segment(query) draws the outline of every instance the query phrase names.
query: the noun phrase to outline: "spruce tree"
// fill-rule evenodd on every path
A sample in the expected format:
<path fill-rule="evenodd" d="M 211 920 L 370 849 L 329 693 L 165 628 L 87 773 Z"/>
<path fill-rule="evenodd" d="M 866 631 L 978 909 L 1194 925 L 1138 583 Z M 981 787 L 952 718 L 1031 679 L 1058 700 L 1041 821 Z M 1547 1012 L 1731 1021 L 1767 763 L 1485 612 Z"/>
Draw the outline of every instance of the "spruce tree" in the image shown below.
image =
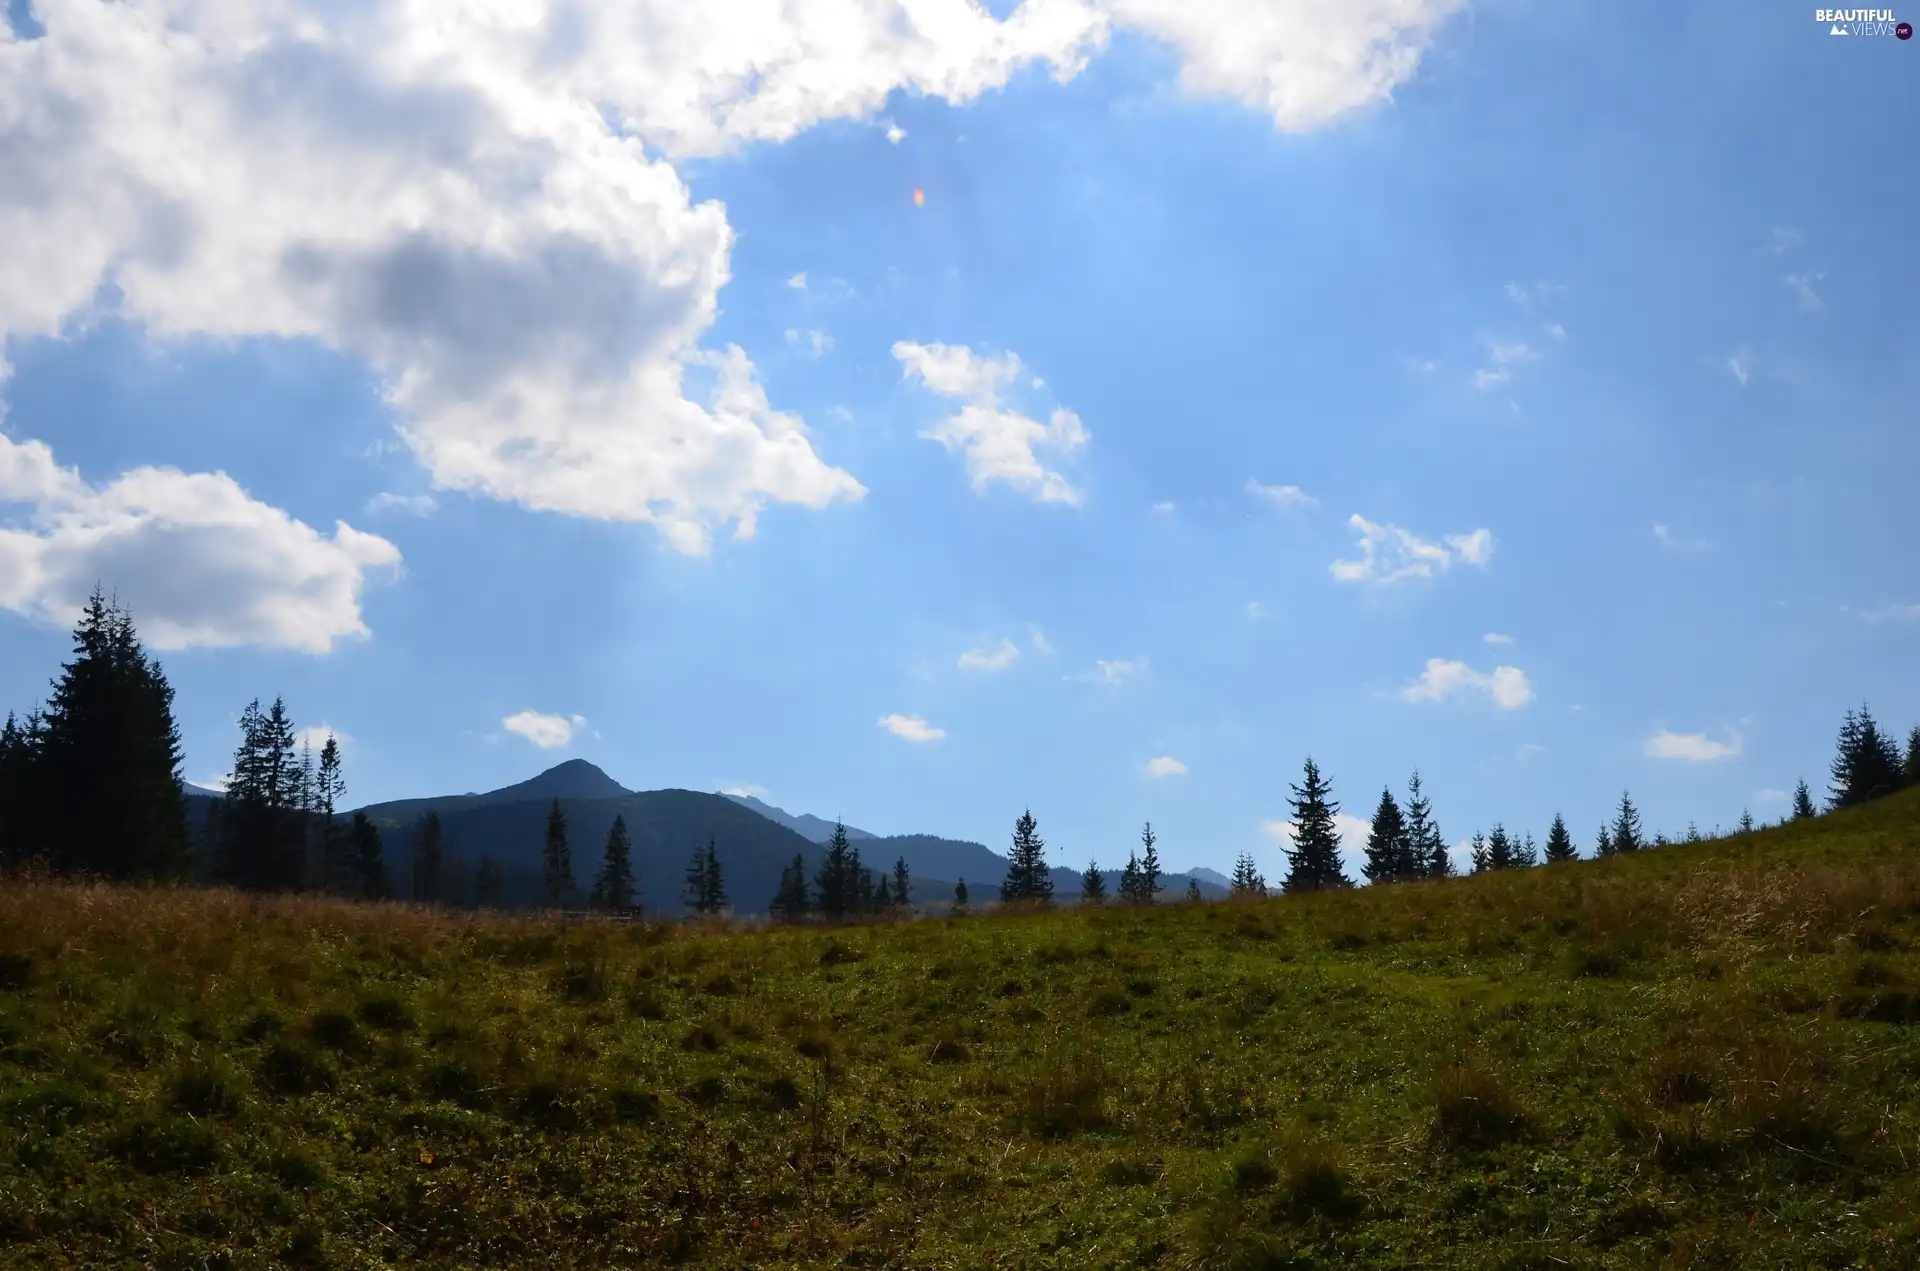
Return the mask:
<path fill-rule="evenodd" d="M 1409 860 L 1409 875 L 1426 878 L 1443 878 L 1452 874 L 1452 863 L 1442 834 L 1432 814 L 1430 801 L 1425 797 L 1419 772 L 1415 771 L 1410 778 L 1404 813 Z"/>
<path fill-rule="evenodd" d="M 476 868 L 474 887 L 475 905 L 480 908 L 500 908 L 504 890 L 504 873 L 500 864 L 487 855 L 482 856 Z"/>
<path fill-rule="evenodd" d="M 1096 860 L 1091 860 L 1082 874 L 1082 904 L 1094 907 L 1102 906 L 1107 898 L 1107 889 L 1104 876 Z"/>
<path fill-rule="evenodd" d="M 796 922 L 805 918 L 811 906 L 804 858 L 797 854 L 783 870 L 777 891 L 769 907 L 771 915 L 780 921 Z"/>
<path fill-rule="evenodd" d="M 851 873 L 855 859 L 843 824 L 837 822 L 816 880 L 818 895 L 816 908 L 823 918 L 835 922 L 843 921 L 851 911 L 853 880 Z"/>
<path fill-rule="evenodd" d="M 1738 825 L 1738 829 L 1741 834 L 1749 834 L 1753 832 L 1755 827 L 1753 819 L 1749 811 L 1743 808 Z"/>
<path fill-rule="evenodd" d="M 1051 903 L 1052 883 L 1045 859 L 1045 843 L 1037 834 L 1037 824 L 1029 809 L 1017 820 L 1009 853 L 1009 870 L 1001 888 L 1001 899 L 1006 902 Z"/>
<path fill-rule="evenodd" d="M 722 864 L 718 859 L 714 837 L 710 835 L 704 854 L 700 900 L 700 912 L 709 915 L 720 914 L 726 910 L 728 903 Z"/>
<path fill-rule="evenodd" d="M 436 812 L 428 811 L 416 834 L 413 867 L 413 897 L 416 902 L 435 904 L 443 900 L 442 881 L 444 858 L 444 836 L 442 826 Z"/>
<path fill-rule="evenodd" d="M 1470 842 L 1470 857 L 1472 864 L 1472 873 L 1479 874 L 1490 871 L 1493 867 L 1488 841 L 1485 835 L 1476 830 Z"/>
<path fill-rule="evenodd" d="M 1577 853 L 1569 832 L 1561 815 L 1557 811 L 1549 830 L 1545 850 L 1545 858 L 1548 863 L 1556 863 L 1577 859 Z"/>
<path fill-rule="evenodd" d="M 1529 830 L 1513 848 L 1513 865 L 1518 868 L 1531 868 L 1539 864 L 1540 860 L 1537 847 Z"/>
<path fill-rule="evenodd" d="M 969 893 L 964 877 L 957 881 L 955 889 L 954 907 L 957 911 L 964 912 L 969 906 Z"/>
<path fill-rule="evenodd" d="M 1290 787 L 1294 826 L 1292 834 L 1294 847 L 1287 852 L 1289 871 L 1282 888 L 1287 893 L 1349 887 L 1351 883 L 1344 874 L 1340 857 L 1340 844 L 1335 821 L 1338 805 L 1331 800 L 1331 790 L 1312 759 L 1307 758 L 1302 784 Z"/>
<path fill-rule="evenodd" d="M 1408 876 L 1406 872 L 1411 853 L 1407 839 L 1407 827 L 1400 808 L 1389 790 L 1383 789 L 1382 796 L 1372 820 L 1362 872 L 1369 882 L 1375 884 L 1398 881 Z"/>
<path fill-rule="evenodd" d="M 551 803 L 544 837 L 542 859 L 543 870 L 542 875 L 545 904 L 552 909 L 559 909 L 571 902 L 576 889 L 569 844 L 567 818 L 557 797 Z"/>
<path fill-rule="evenodd" d="M 19 810 L 37 841 L 31 850 L 56 871 L 119 879 L 161 879 L 181 876 L 188 862 L 189 835 L 180 772 L 183 752 L 172 710 L 174 693 L 159 664 L 147 656 L 127 612 L 95 590 L 73 631 L 73 660 L 63 665 L 45 710 L 36 717 L 30 740 L 16 737 L 21 763 L 30 760 L 31 775 L 15 795 L 28 805 Z"/>
<path fill-rule="evenodd" d="M 1833 779 L 1828 807 L 1836 809 L 1855 806 L 1894 792 L 1903 782 L 1902 760 L 1894 740 L 1883 732 L 1864 703 L 1858 712 L 1848 711 L 1841 730 L 1831 771 Z"/>
<path fill-rule="evenodd" d="M 1123 903 L 1131 905 L 1146 903 L 1144 892 L 1144 882 L 1137 854 L 1130 852 L 1128 860 L 1121 872 L 1119 884 L 1119 897 Z"/>
<path fill-rule="evenodd" d="M 19 866 L 38 851 L 29 820 L 29 810 L 32 806 L 32 776 L 36 756 L 31 733 L 20 725 L 10 712 L 0 733 L 0 873 Z"/>
<path fill-rule="evenodd" d="M 1628 793 L 1624 790 L 1611 829 L 1611 839 L 1614 852 L 1620 854 L 1635 852 L 1646 846 L 1642 833 L 1640 816 Z"/>
<path fill-rule="evenodd" d="M 589 908 L 624 916 L 633 911 L 635 886 L 632 864 L 631 838 L 622 814 L 616 814 L 604 845 L 601 864 L 590 892 Z"/>
<path fill-rule="evenodd" d="M 1186 898 L 1189 903 L 1199 902 L 1205 899 L 1196 877 L 1189 876 Z"/>
<path fill-rule="evenodd" d="M 1904 784 L 1909 787 L 1920 786 L 1920 725 L 1916 725 L 1909 734 L 1902 772 Z"/>
<path fill-rule="evenodd" d="M 1237 899 L 1248 899 L 1265 898 L 1267 891 L 1266 882 L 1258 870 L 1256 860 L 1250 852 L 1244 852 L 1237 858 L 1231 880 L 1230 895 Z"/>
<path fill-rule="evenodd" d="M 1156 846 L 1157 838 L 1148 821 L 1143 828 L 1141 840 L 1144 847 L 1139 862 L 1139 869 L 1145 903 L 1155 903 L 1158 895 L 1163 889 L 1160 882 L 1161 870 Z"/>
<path fill-rule="evenodd" d="M 1792 801 L 1792 820 L 1810 819 L 1818 813 L 1811 799 L 1809 787 L 1803 777 L 1797 784 Z"/>
<path fill-rule="evenodd" d="M 350 893 L 352 886 L 346 868 L 347 844 L 344 829 L 336 820 L 339 800 L 344 796 L 345 789 L 340 748 L 336 737 L 329 735 L 322 748 L 313 789 L 314 815 L 320 840 L 323 889 L 334 894 Z"/>
<path fill-rule="evenodd" d="M 377 826 L 362 812 L 355 812 L 348 832 L 350 871 L 356 882 L 358 894 L 369 901 L 388 898 L 389 886 L 381 837 Z"/>
<path fill-rule="evenodd" d="M 912 908 L 910 887 L 911 881 L 909 868 L 903 855 L 897 857 L 893 872 L 893 882 L 892 891 L 894 904 L 900 908 L 908 910 Z"/>
<path fill-rule="evenodd" d="M 278 698 L 263 712 L 257 699 L 249 703 L 239 722 L 242 737 L 228 781 L 222 827 L 225 838 L 219 850 L 225 878 L 244 889 L 257 891 L 294 890 L 303 884 L 307 875 L 305 814 L 298 806 L 300 793 L 299 764 L 294 752 L 295 728 L 282 698 Z"/>
<path fill-rule="evenodd" d="M 1502 823 L 1496 822 L 1486 839 L 1486 846 L 1489 868 L 1498 870 L 1513 868 L 1517 864 L 1515 846 Z"/>
<path fill-rule="evenodd" d="M 1596 836 L 1595 858 L 1604 858 L 1616 855 L 1616 850 L 1608 825 L 1603 822 Z"/>
<path fill-rule="evenodd" d="M 875 899 L 875 912 L 882 914 L 891 913 L 895 905 L 888 874 L 883 872 L 875 875 L 874 893 Z"/>
<path fill-rule="evenodd" d="M 1687 828 L 1683 841 L 1689 844 L 1696 844 L 1704 841 L 1703 837 L 1694 822 L 1690 821 Z"/>

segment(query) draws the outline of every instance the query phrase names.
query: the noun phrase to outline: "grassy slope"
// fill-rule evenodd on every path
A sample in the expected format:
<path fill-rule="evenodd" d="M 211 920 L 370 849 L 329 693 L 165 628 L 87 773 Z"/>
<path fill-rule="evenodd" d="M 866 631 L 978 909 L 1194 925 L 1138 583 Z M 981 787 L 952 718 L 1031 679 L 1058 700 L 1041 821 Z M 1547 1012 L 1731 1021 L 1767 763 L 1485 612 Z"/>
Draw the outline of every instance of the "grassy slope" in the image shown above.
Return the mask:
<path fill-rule="evenodd" d="M 0 1266 L 484 1265 L 1125 1266 L 1904 1266 L 1920 1234 L 1920 797 L 1743 840 L 1447 884 L 1239 905 L 933 921 L 831 932 L 563 928 L 302 901 L 0 882 Z"/>

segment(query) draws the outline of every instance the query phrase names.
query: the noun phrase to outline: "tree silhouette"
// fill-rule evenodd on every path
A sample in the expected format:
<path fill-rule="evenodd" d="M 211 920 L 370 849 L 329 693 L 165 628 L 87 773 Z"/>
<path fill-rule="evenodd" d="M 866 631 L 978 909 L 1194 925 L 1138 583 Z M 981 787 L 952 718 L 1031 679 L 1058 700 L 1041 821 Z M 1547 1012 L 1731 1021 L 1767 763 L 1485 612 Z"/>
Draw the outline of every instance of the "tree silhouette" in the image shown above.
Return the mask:
<path fill-rule="evenodd" d="M 562 908 L 570 901 L 576 889 L 568 833 L 568 821 L 557 796 L 551 802 L 543 844 L 542 873 L 545 901 L 549 908 Z"/>
<path fill-rule="evenodd" d="M 1376 884 L 1399 881 L 1411 876 L 1412 850 L 1408 840 L 1406 824 L 1399 806 L 1389 790 L 1383 789 L 1382 796 L 1372 820 L 1362 872 L 1369 882 Z"/>
<path fill-rule="evenodd" d="M 1009 869 L 1001 888 L 1001 900 L 1009 902 L 1028 902 L 1046 904 L 1051 902 L 1053 886 L 1045 858 L 1045 843 L 1037 833 L 1037 824 L 1029 808 L 1016 822 L 1009 855 Z"/>
<path fill-rule="evenodd" d="M 1344 874 L 1339 855 L 1340 844 L 1335 821 L 1338 805 L 1331 800 L 1331 790 L 1310 756 L 1305 763 L 1302 784 L 1290 787 L 1294 826 L 1292 837 L 1294 846 L 1287 854 L 1290 869 L 1282 888 L 1288 893 L 1350 887 L 1352 883 Z"/>
<path fill-rule="evenodd" d="M 1413 873 L 1424 878 L 1443 878 L 1452 874 L 1453 866 L 1444 838 L 1432 814 L 1430 801 L 1425 797 L 1419 772 L 1415 771 L 1410 778 L 1404 816 L 1408 848 L 1412 856 Z"/>
<path fill-rule="evenodd" d="M 604 845 L 601 864 L 590 891 L 589 908 L 619 915 L 631 913 L 635 907 L 635 882 L 632 864 L 631 838 L 622 814 L 616 814 Z"/>
<path fill-rule="evenodd" d="M 1807 783 L 1803 778 L 1797 783 L 1792 802 L 1792 819 L 1797 820 L 1809 819 L 1817 815 L 1817 811 L 1813 803 Z"/>
<path fill-rule="evenodd" d="M 1617 854 L 1631 853 L 1640 850 L 1647 845 L 1643 837 L 1640 815 L 1628 792 L 1623 791 L 1611 829 L 1611 841 L 1613 852 Z"/>
<path fill-rule="evenodd" d="M 1091 860 L 1082 875 L 1082 904 L 1090 906 L 1098 906 L 1104 904 L 1107 898 L 1107 888 L 1104 876 L 1096 860 Z"/>
<path fill-rule="evenodd" d="M 428 811 L 416 835 L 413 865 L 413 893 L 415 901 L 431 904 L 442 902 L 442 878 L 444 858 L 444 835 L 442 826 L 436 812 Z"/>
<path fill-rule="evenodd" d="M 1569 832 L 1561 815 L 1556 812 L 1549 830 L 1545 850 L 1545 859 L 1549 864 L 1577 859 L 1577 853 Z"/>

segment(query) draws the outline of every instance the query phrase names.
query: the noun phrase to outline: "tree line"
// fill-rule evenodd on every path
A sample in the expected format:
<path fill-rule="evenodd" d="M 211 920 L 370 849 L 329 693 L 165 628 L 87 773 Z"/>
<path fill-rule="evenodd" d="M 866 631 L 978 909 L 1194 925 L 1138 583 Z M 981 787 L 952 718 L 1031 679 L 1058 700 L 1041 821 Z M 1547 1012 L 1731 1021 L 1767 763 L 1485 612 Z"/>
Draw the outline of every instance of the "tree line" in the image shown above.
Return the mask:
<path fill-rule="evenodd" d="M 258 891 L 315 891 L 367 900 L 394 896 L 380 830 L 363 812 L 341 816 L 345 788 L 338 740 L 329 735 L 316 755 L 301 739 L 282 699 L 246 706 L 224 798 L 213 801 L 198 839 L 190 831 L 181 770 L 183 758 L 171 687 L 159 662 L 144 651 L 127 610 L 95 590 L 73 630 L 73 659 L 63 664 L 45 704 L 0 726 L 0 869 L 31 863 L 51 873 L 137 881 L 191 878 Z M 911 876 L 904 857 L 876 872 L 838 825 L 812 878 L 800 854 L 785 868 L 769 909 L 777 919 L 843 921 L 911 912 Z M 1384 788 L 1372 816 L 1360 873 L 1373 885 L 1440 879 L 1455 873 L 1454 862 L 1416 771 L 1402 797 Z M 1854 807 L 1920 783 L 1920 725 L 1908 732 L 1904 749 L 1865 706 L 1845 712 L 1829 774 L 1826 810 Z M 1311 757 L 1289 789 L 1292 818 L 1279 890 L 1287 894 L 1352 887 L 1343 867 L 1332 787 Z M 1563 817 L 1556 812 L 1542 844 L 1497 822 L 1468 840 L 1468 866 L 1476 873 L 1569 861 L 1580 855 Z M 644 895 L 624 817 L 615 816 L 586 899 L 588 909 L 615 914 L 641 913 Z M 1051 904 L 1054 886 L 1035 817 L 1028 808 L 1015 823 L 1000 899 L 1015 904 Z M 438 815 L 430 811 L 412 827 L 411 899 L 448 903 L 450 852 Z M 566 816 L 557 798 L 549 810 L 541 854 L 543 899 L 550 908 L 566 908 L 577 898 Z M 719 914 L 729 903 L 717 845 L 711 836 L 688 863 L 681 899 L 693 915 Z M 1155 834 L 1149 822 L 1118 877 L 1119 902 L 1152 905 L 1164 890 Z M 1593 838 L 1593 856 L 1606 857 L 1667 845 L 1666 835 L 1647 836 L 1630 794 L 1626 792 Z M 506 874 L 501 863 L 483 855 L 472 873 L 471 899 L 480 906 L 501 905 Z M 1270 889 L 1252 853 L 1240 855 L 1229 888 L 1234 897 L 1265 897 Z M 1107 876 L 1093 860 L 1081 876 L 1083 905 L 1108 903 Z M 1805 779 L 1797 783 L 1787 820 L 1819 815 Z M 964 878 L 956 884 L 953 909 L 965 912 L 969 898 Z M 1742 811 L 1738 832 L 1757 829 L 1752 814 Z M 1200 900 L 1198 883 L 1189 879 L 1188 899 Z M 1704 837 L 1690 824 L 1682 842 Z"/>

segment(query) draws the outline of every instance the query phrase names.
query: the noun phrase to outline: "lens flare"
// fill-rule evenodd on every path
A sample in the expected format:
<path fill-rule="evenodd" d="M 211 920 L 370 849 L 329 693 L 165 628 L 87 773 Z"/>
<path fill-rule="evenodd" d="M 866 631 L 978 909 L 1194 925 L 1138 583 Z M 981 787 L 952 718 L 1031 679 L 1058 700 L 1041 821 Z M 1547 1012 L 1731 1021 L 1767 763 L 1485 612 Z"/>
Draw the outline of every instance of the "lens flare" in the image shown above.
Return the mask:
<path fill-rule="evenodd" d="M 924 206 L 926 201 L 924 190 L 916 187 L 913 192 L 913 200 L 916 206 Z"/>

